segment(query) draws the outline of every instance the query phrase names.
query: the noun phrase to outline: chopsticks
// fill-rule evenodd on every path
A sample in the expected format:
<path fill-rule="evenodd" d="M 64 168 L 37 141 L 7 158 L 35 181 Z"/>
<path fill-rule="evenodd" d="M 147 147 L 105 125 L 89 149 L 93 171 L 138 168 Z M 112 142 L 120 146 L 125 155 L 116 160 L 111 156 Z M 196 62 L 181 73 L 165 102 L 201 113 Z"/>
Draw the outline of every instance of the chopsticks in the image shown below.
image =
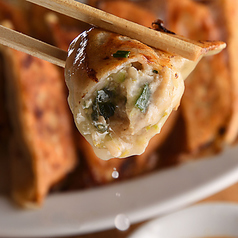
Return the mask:
<path fill-rule="evenodd" d="M 193 61 L 199 61 L 202 56 L 216 54 L 226 47 L 225 43 L 220 41 L 206 42 L 196 42 L 179 36 L 161 32 L 151 29 L 115 16 L 84 4 L 71 0 L 26 0 L 28 1 L 50 9 L 60 13 L 77 19 L 113 32 L 128 36 L 134 39 L 136 39 L 148 45 L 168 52 L 172 54 L 176 54 Z M 65 62 L 67 58 L 67 52 L 58 48 L 8 28 L 0 25 L 0 44 L 19 50 L 50 62 L 61 67 L 65 67 Z"/>
<path fill-rule="evenodd" d="M 202 56 L 206 55 L 208 51 L 213 51 L 215 48 L 218 52 L 226 47 L 226 43 L 217 42 L 213 42 L 213 46 L 211 45 L 207 45 L 202 43 L 189 40 L 182 37 L 161 32 L 142 26 L 138 24 L 118 17 L 100 10 L 92 7 L 85 4 L 80 3 L 73 0 L 26 0 L 28 1 L 68 16 L 90 24 L 101 28 L 110 31 L 121 34 L 140 41 L 148 45 L 168 52 L 172 54 L 176 54 L 181 56 L 190 60 L 196 61 Z"/>
<path fill-rule="evenodd" d="M 61 67 L 65 67 L 65 63 L 67 56 L 67 52 L 58 48 L 38 40 L 3 26 L 0 26 L 0 44 L 4 45 L 23 52 L 50 62 Z"/>

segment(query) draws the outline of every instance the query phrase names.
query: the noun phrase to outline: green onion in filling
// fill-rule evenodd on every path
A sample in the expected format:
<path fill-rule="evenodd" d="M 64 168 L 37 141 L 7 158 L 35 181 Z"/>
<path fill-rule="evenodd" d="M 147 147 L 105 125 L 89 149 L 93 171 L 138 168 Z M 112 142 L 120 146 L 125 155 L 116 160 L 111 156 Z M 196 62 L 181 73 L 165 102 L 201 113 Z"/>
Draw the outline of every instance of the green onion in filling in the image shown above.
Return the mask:
<path fill-rule="evenodd" d="M 114 115 L 115 110 L 115 106 L 112 102 L 113 94 L 113 92 L 107 89 L 102 89 L 97 92 L 97 95 L 93 103 L 92 108 L 93 111 L 92 112 L 91 117 L 93 121 L 98 121 L 99 116 L 103 116 L 106 119 Z"/>
<path fill-rule="evenodd" d="M 140 95 L 137 100 L 135 104 L 135 106 L 141 110 L 142 113 L 146 112 L 146 108 L 147 109 L 150 97 L 151 94 L 150 89 L 148 84 L 145 84 L 141 94 Z"/>
<path fill-rule="evenodd" d="M 119 72 L 115 74 L 114 75 L 114 79 L 117 83 L 121 83 L 125 81 L 126 76 L 125 72 Z"/>
<path fill-rule="evenodd" d="M 118 50 L 117 52 L 113 54 L 113 57 L 116 58 L 128 58 L 130 51 L 124 51 Z"/>

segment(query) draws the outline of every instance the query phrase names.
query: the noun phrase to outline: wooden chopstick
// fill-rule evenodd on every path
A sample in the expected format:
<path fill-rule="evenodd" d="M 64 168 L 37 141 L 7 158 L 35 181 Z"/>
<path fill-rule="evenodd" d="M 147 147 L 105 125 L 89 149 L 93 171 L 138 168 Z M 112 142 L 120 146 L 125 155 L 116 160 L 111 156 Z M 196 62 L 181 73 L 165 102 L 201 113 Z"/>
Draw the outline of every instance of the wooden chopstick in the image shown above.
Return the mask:
<path fill-rule="evenodd" d="M 209 51 L 218 50 L 214 54 L 220 51 L 226 47 L 225 43 L 218 42 L 214 42 L 215 46 L 208 49 L 206 44 L 201 43 L 189 40 L 184 38 L 161 32 L 151 29 L 118 17 L 100 10 L 92 7 L 85 4 L 80 3 L 73 0 L 26 0 L 28 1 L 52 10 L 57 12 L 93 25 L 104 29 L 110 31 L 131 37 L 131 38 L 136 39 L 148 45 L 168 52 L 172 54 L 176 54 L 181 56 L 190 60 L 196 61 L 202 56 L 206 55 Z"/>
<path fill-rule="evenodd" d="M 214 54 L 218 53 L 226 47 L 226 43 L 217 41 L 213 42 L 195 42 L 176 35 L 176 36 L 153 30 L 120 18 L 83 4 L 76 2 L 73 0 L 27 0 L 29 1 L 56 11 L 75 18 L 117 33 L 123 34 L 142 41 L 156 48 L 164 50 L 173 54 L 177 54 L 185 58 L 196 61 L 200 60 L 202 56 Z M 0 44 L 19 50 L 52 63 L 61 67 L 65 67 L 65 62 L 67 58 L 67 52 L 58 48 L 8 28 L 0 25 Z M 148 31 L 149 36 L 146 35 Z"/>
<path fill-rule="evenodd" d="M 27 53 L 31 55 L 42 59 L 50 62 L 61 67 L 65 67 L 65 63 L 67 56 L 67 52 L 56 47 L 50 45 L 41 41 L 35 39 L 13 30 L 5 27 L 4 26 L 0 26 L 0 44 L 4 45 L 23 52 Z"/>

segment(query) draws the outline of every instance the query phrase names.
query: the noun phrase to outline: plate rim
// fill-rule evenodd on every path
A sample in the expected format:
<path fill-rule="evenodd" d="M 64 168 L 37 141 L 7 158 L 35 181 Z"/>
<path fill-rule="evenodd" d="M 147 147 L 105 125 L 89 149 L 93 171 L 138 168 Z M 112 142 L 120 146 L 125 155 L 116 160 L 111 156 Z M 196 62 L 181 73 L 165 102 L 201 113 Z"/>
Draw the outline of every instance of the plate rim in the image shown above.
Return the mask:
<path fill-rule="evenodd" d="M 127 237 L 130 238 L 139 238 L 146 237 L 149 235 L 160 235 L 156 234 L 157 228 L 162 226 L 167 223 L 172 223 L 169 225 L 172 225 L 174 219 L 179 217 L 183 217 L 182 219 L 182 223 L 186 222 L 185 221 L 185 217 L 187 217 L 189 213 L 194 214 L 200 214 L 199 220 L 195 215 L 194 223 L 196 219 L 196 225 L 197 221 L 201 222 L 199 226 L 203 223 L 204 223 L 201 217 L 207 218 L 207 214 L 209 213 L 211 218 L 215 218 L 219 214 L 226 214 L 226 217 L 234 218 L 234 215 L 237 220 L 238 215 L 238 204 L 234 202 L 228 202 L 216 201 L 214 202 L 205 202 L 193 205 L 177 211 L 171 214 L 166 215 L 162 217 L 158 217 L 147 222 L 138 228 Z M 205 234 L 198 234 L 194 233 L 194 237 L 212 237 L 219 236 L 236 237 L 238 234 L 238 227 L 236 226 L 236 230 L 229 230 L 228 234 L 216 234 L 220 228 L 219 226 L 216 231 L 212 230 L 215 228 L 210 229 L 212 224 L 214 228 L 214 220 L 210 220 L 210 224 L 206 219 L 207 226 L 209 227 L 209 230 L 204 229 Z M 225 221 L 224 226 L 227 231 L 227 224 L 230 223 L 223 218 L 223 222 Z M 184 237 L 180 233 L 178 237 Z M 149 234 L 151 230 L 152 234 Z M 191 234 L 188 236 L 191 237 Z M 204 224 L 202 226 L 204 228 Z"/>
<path fill-rule="evenodd" d="M 238 158 L 235 157 L 238 152 L 238 146 L 224 150 L 221 154 L 200 160 L 190 161 L 174 167 L 153 172 L 127 181 L 123 181 L 105 186 L 86 190 L 59 194 L 53 194 L 47 198 L 43 207 L 38 210 L 25 211 L 14 208 L 11 203 L 4 198 L 0 196 L 0 222 L 0 236 L 9 237 L 17 237 L 21 236 L 25 237 L 75 235 L 85 234 L 104 230 L 114 228 L 114 219 L 117 214 L 121 213 L 127 215 L 131 224 L 143 221 L 175 211 L 189 205 L 215 193 L 229 186 L 238 181 Z M 176 174 L 181 176 L 182 181 L 168 181 L 170 186 L 173 186 L 174 191 L 166 190 L 166 186 L 161 179 L 167 179 Z M 10 226 L 7 221 L 12 221 L 11 226 L 21 219 L 20 224 L 14 229 L 6 229 Z M 152 188 L 150 190 L 147 185 L 156 181 L 156 188 L 162 190 L 158 191 Z M 187 179 L 182 174 L 185 170 L 189 175 L 194 174 L 193 179 Z M 203 177 L 195 169 L 205 166 Z M 145 193 L 152 192 L 156 197 L 152 197 L 147 194 L 140 195 L 142 190 Z M 176 186 L 183 184 L 185 188 L 176 188 Z M 119 198 L 115 195 L 118 191 L 121 193 Z M 209 171 L 214 167 L 217 171 Z M 32 226 L 25 224 L 30 221 Z M 85 209 L 85 204 L 91 207 Z M 135 196 L 140 197 L 137 201 Z M 107 206 L 107 210 L 102 208 Z M 5 216 L 5 220 L 3 222 L 3 216 Z M 204 178 L 207 176 L 209 181 Z"/>

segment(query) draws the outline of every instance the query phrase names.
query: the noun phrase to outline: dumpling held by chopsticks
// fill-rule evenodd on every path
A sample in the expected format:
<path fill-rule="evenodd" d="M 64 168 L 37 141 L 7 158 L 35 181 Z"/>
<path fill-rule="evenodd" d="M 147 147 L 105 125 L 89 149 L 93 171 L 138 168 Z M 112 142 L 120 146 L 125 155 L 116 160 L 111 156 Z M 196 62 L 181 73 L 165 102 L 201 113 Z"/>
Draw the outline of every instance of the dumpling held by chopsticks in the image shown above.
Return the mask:
<path fill-rule="evenodd" d="M 102 159 L 109 159 L 115 157 L 127 157 L 131 155 L 143 153 L 149 141 L 155 134 L 159 133 L 163 125 L 173 109 L 178 108 L 184 89 L 184 80 L 195 67 L 197 62 L 190 61 L 182 57 L 151 48 L 144 44 L 128 37 L 105 31 L 93 28 L 84 32 L 75 39 L 71 44 L 69 50 L 65 68 L 66 80 L 69 90 L 69 103 L 74 116 L 75 122 L 82 135 L 89 141 L 98 157 Z"/>

